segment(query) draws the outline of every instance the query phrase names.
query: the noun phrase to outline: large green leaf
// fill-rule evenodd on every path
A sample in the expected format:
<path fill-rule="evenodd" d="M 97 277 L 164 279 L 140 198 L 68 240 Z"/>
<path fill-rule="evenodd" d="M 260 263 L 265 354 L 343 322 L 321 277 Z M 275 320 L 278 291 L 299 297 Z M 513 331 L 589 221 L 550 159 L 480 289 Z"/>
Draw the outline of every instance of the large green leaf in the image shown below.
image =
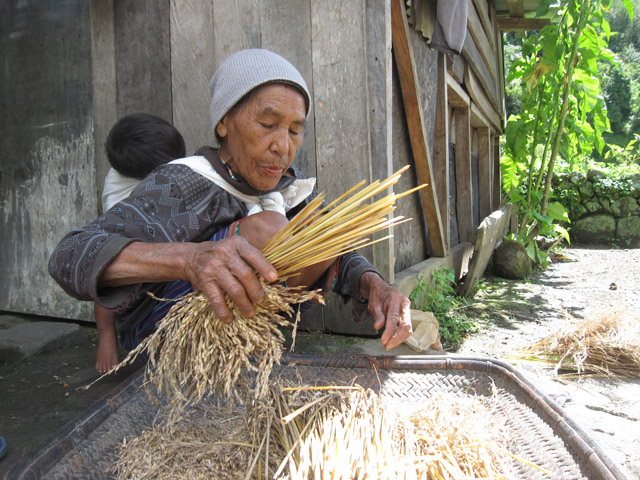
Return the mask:
<path fill-rule="evenodd" d="M 555 220 L 559 221 L 570 222 L 568 214 L 565 208 L 561 203 L 557 202 L 553 202 L 548 205 L 547 215 Z"/>

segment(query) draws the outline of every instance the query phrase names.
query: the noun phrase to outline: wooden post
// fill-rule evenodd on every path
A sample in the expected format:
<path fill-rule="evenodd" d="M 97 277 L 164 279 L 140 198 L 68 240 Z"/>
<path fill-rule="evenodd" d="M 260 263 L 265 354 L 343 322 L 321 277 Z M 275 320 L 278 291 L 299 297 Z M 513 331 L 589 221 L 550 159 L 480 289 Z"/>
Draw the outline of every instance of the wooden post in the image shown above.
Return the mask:
<path fill-rule="evenodd" d="M 449 210 L 449 114 L 448 106 L 447 67 L 447 56 L 441 52 L 438 55 L 438 79 L 434 133 L 433 162 L 436 190 L 439 194 L 440 215 L 444 229 L 444 234 L 445 250 L 449 251 L 451 242 L 448 224 L 450 215 Z"/>
<path fill-rule="evenodd" d="M 492 184 L 491 186 L 492 166 L 491 161 L 492 153 L 491 136 L 489 127 L 477 128 L 478 140 L 478 182 L 479 188 L 478 197 L 480 218 L 482 219 L 492 213 Z"/>
<path fill-rule="evenodd" d="M 472 198 L 471 153 L 471 140 L 470 109 L 467 107 L 458 107 L 454 109 L 456 137 L 455 147 L 456 185 L 457 220 L 460 242 L 472 242 L 474 234 L 473 229 Z"/>
<path fill-rule="evenodd" d="M 422 111 L 417 90 L 415 66 L 412 49 L 409 39 L 409 29 L 403 0 L 391 0 L 392 32 L 394 55 L 400 81 L 408 128 L 416 170 L 419 182 L 429 185 L 420 191 L 422 197 L 429 238 L 434 255 L 443 257 L 448 255 L 442 224 L 436 189 L 432 172 L 431 160 L 422 117 Z"/>
<path fill-rule="evenodd" d="M 493 195 L 493 208 L 496 209 L 501 206 L 502 198 L 501 172 L 500 159 L 500 146 L 498 137 L 496 136 L 493 140 L 493 185 L 492 183 L 493 189 L 492 193 Z"/>

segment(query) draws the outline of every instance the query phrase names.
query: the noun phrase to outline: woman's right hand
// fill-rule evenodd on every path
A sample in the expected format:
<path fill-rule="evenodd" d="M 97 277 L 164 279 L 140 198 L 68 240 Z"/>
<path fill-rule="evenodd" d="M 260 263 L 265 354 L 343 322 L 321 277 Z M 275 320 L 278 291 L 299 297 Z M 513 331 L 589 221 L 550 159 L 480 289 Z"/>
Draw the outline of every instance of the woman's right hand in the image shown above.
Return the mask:
<path fill-rule="evenodd" d="M 264 299 L 264 291 L 257 276 L 256 272 L 269 282 L 276 281 L 277 273 L 275 269 L 266 259 L 258 249 L 253 246 L 244 238 L 240 236 L 232 236 L 219 241 L 194 244 L 191 252 L 184 260 L 184 277 L 191 282 L 194 288 L 200 291 L 208 298 L 217 317 L 228 323 L 233 319 L 232 315 L 226 304 L 225 297 L 225 292 L 245 317 L 252 317 L 255 313 L 254 305 L 259 304 Z"/>
<path fill-rule="evenodd" d="M 216 242 L 188 243 L 157 243 L 133 242 L 125 247 L 103 272 L 98 283 L 103 287 L 186 280 L 209 299 L 216 315 L 225 322 L 231 322 L 233 317 L 225 302 L 225 292 L 245 316 L 250 317 L 255 314 L 254 305 L 263 300 L 264 292 L 257 277 L 257 273 L 269 282 L 275 281 L 278 273 L 258 249 L 241 236 L 233 236 Z"/>

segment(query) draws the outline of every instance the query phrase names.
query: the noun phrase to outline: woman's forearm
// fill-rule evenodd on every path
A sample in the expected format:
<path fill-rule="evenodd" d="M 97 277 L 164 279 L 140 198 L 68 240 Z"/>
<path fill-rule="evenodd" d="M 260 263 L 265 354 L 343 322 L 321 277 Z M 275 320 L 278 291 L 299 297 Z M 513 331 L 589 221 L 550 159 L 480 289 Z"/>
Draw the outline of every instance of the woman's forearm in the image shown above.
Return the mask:
<path fill-rule="evenodd" d="M 104 270 L 98 282 L 100 286 L 111 287 L 150 282 L 160 282 L 178 280 L 187 280 L 184 265 L 185 260 L 192 252 L 194 244 L 190 243 L 154 243 L 135 242 L 126 246 L 110 264 Z"/>

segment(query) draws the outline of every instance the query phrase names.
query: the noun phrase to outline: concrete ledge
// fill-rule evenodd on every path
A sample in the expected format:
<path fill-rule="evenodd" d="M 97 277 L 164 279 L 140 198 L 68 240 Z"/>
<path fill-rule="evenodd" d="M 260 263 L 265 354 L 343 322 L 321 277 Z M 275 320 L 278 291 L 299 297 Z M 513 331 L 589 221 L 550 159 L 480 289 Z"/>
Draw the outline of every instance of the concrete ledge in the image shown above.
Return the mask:
<path fill-rule="evenodd" d="M 469 261 L 473 253 L 473 245 L 467 242 L 458 245 L 452 248 L 449 256 L 445 257 L 433 257 L 410 267 L 395 275 L 394 287 L 407 296 L 411 293 L 417 284 L 421 274 L 428 285 L 431 281 L 432 275 L 435 270 L 446 268 L 454 268 L 457 280 L 467 272 Z"/>
<path fill-rule="evenodd" d="M 18 361 L 35 354 L 52 349 L 73 341 L 76 335 L 80 335 L 81 333 L 79 325 L 73 323 L 38 321 L 24 321 L 6 329 L 0 330 L 0 362 L 11 362 Z"/>

